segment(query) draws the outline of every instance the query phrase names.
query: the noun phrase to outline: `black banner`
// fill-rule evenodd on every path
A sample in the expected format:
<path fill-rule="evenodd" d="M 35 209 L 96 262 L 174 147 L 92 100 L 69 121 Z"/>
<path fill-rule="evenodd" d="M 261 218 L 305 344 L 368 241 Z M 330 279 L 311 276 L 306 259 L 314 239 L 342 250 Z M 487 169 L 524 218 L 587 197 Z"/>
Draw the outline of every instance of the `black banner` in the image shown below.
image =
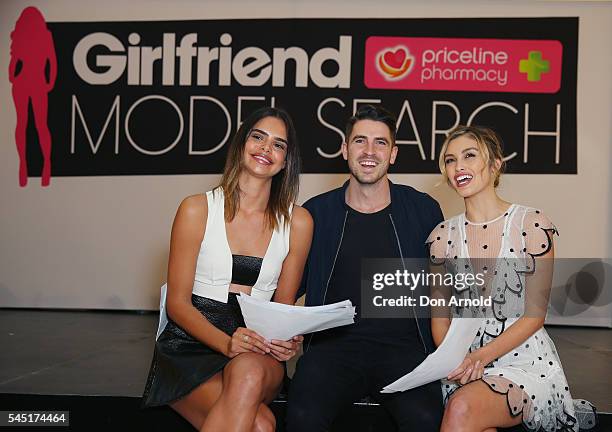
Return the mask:
<path fill-rule="evenodd" d="M 437 156 L 446 131 L 456 123 L 472 123 L 492 127 L 503 136 L 509 173 L 536 173 L 573 174 L 577 173 L 576 104 L 578 18 L 482 18 L 474 19 L 302 19 L 49 23 L 57 55 L 58 73 L 54 89 L 49 94 L 48 122 L 52 138 L 52 176 L 125 175 L 220 173 L 228 145 L 240 121 L 252 110 L 268 104 L 287 109 L 296 123 L 305 173 L 345 173 L 348 168 L 339 153 L 345 121 L 360 103 L 380 103 L 398 115 L 398 157 L 391 173 L 437 173 Z M 42 161 L 32 121 L 28 129 L 28 162 L 31 174 L 39 173 Z"/>

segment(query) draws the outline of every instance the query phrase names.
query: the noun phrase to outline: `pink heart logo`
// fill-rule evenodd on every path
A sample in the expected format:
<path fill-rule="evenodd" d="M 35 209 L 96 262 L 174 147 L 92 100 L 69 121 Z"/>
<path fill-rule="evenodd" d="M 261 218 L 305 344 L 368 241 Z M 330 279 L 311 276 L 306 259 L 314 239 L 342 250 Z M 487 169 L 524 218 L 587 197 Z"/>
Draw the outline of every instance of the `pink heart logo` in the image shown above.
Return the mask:
<path fill-rule="evenodd" d="M 401 48 L 399 48 L 394 51 L 388 50 L 390 51 L 385 52 L 384 57 L 384 62 L 391 67 L 396 69 L 400 69 L 403 65 L 406 58 L 406 52 Z"/>
<path fill-rule="evenodd" d="M 412 69 L 414 57 L 410 55 L 408 48 L 404 46 L 398 46 L 391 48 L 386 48 L 378 52 L 376 65 L 379 71 L 386 80 L 396 80 L 403 79 L 410 71 Z"/>

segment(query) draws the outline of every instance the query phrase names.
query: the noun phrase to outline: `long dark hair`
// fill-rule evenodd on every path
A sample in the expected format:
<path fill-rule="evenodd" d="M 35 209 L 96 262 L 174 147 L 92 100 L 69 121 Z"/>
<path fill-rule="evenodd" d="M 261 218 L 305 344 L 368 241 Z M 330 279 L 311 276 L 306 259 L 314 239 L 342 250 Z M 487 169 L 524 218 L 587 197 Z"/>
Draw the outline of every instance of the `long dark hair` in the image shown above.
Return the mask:
<path fill-rule="evenodd" d="M 287 133 L 287 150 L 284 168 L 272 178 L 270 196 L 266 210 L 267 225 L 274 230 L 279 226 L 282 217 L 286 227 L 290 220 L 289 210 L 291 205 L 297 198 L 299 190 L 300 158 L 296 132 L 291 118 L 287 112 L 281 109 L 273 107 L 264 107 L 253 112 L 246 118 L 236 133 L 229 147 L 225 165 L 220 184 L 224 192 L 225 208 L 225 220 L 230 223 L 235 216 L 240 206 L 240 197 L 239 178 L 243 168 L 243 156 L 245 144 L 249 134 L 257 122 L 266 117 L 272 117 L 280 119 L 285 125 Z"/>

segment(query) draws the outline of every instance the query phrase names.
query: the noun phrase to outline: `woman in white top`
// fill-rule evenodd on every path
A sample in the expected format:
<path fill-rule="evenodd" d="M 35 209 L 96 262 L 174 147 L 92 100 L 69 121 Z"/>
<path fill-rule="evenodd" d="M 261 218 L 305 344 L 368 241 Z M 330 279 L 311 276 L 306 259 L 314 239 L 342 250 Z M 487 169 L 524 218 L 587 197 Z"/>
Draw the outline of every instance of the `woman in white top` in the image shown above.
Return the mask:
<path fill-rule="evenodd" d="M 293 305 L 310 245 L 313 227 L 309 212 L 294 204 L 298 191 L 300 162 L 295 130 L 287 113 L 277 108 L 262 108 L 250 115 L 240 127 L 230 146 L 220 186 L 206 194 L 187 197 L 180 205 L 173 224 L 169 258 L 166 308 L 169 320 L 157 340 L 151 369 L 143 397 L 143 406 L 169 405 L 199 430 L 270 431 L 275 430 L 275 418 L 266 404 L 272 401 L 281 387 L 285 373 L 284 362 L 296 354 L 302 339 L 300 335 L 289 341 L 267 341 L 255 332 L 246 328 L 236 298 L 240 292 Z"/>
<path fill-rule="evenodd" d="M 492 307 L 477 306 L 453 310 L 462 316 L 481 317 L 482 323 L 472 342 L 465 360 L 441 383 L 446 406 L 441 431 L 493 431 L 498 427 L 509 427 L 521 424 L 528 430 L 572 430 L 593 427 L 596 423 L 592 406 L 584 400 L 573 401 L 554 344 L 543 327 L 551 287 L 554 252 L 553 235 L 558 233 L 555 227 L 539 210 L 504 201 L 495 192 L 504 165 L 501 141 L 492 130 L 473 126 L 459 126 L 450 132 L 441 150 L 439 165 L 445 180 L 464 200 L 466 212 L 439 224 L 428 239 L 433 267 L 443 264 L 447 272 L 480 274 L 484 283 L 452 288 L 456 298 L 493 298 Z M 449 309 L 446 314 L 432 317 L 432 332 L 436 346 L 442 342 L 450 326 Z"/>

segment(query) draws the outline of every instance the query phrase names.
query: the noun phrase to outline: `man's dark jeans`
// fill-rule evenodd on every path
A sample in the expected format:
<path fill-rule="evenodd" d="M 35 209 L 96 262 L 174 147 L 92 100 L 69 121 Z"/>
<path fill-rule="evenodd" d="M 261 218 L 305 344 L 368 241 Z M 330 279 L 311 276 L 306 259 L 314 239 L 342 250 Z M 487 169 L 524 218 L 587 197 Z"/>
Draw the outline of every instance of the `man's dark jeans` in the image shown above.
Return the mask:
<path fill-rule="evenodd" d="M 439 382 L 434 382 L 424 386 L 401 393 L 381 394 L 381 389 L 413 369 L 426 357 L 418 340 L 395 340 L 367 338 L 344 334 L 337 337 L 321 337 L 317 342 L 317 334 L 306 353 L 299 359 L 296 372 L 290 385 L 287 413 L 287 424 L 288 432 L 316 432 L 329 430 L 334 420 L 341 411 L 368 394 L 387 409 L 396 423 L 399 431 L 416 431 L 423 432 L 439 430 L 443 412 L 441 387 Z"/>

